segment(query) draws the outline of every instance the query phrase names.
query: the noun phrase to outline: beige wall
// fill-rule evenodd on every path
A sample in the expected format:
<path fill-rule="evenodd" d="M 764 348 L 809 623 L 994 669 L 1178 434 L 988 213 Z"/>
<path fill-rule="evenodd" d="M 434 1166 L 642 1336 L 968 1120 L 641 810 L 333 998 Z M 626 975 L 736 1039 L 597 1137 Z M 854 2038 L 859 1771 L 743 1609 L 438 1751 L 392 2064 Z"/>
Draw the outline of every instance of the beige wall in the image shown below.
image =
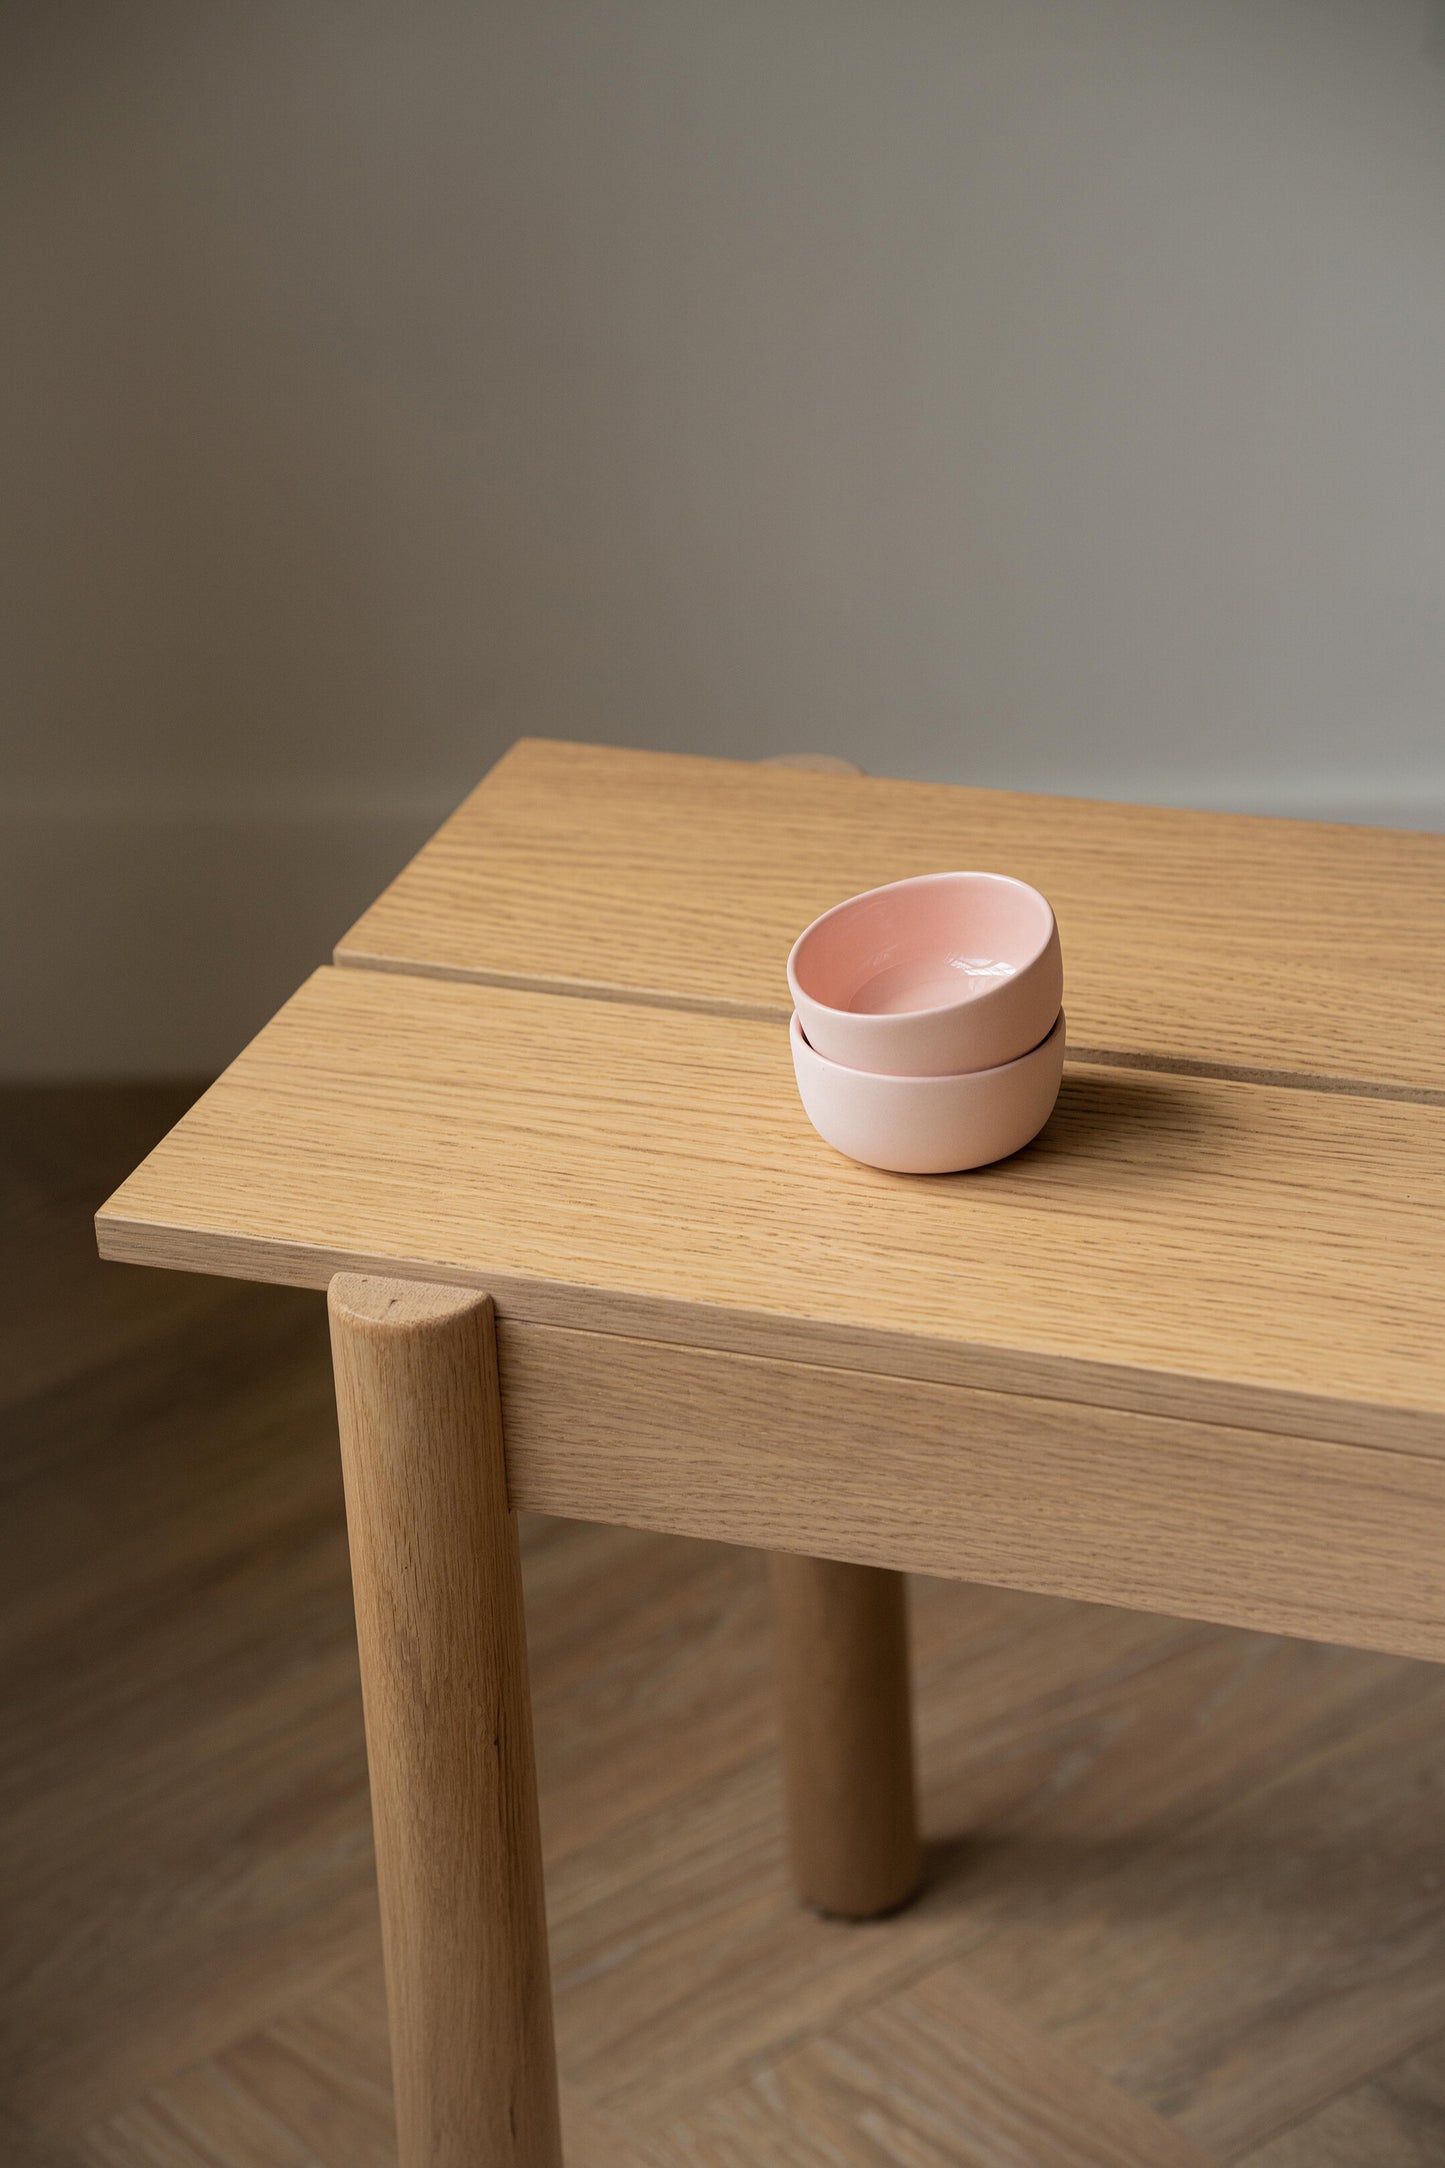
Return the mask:
<path fill-rule="evenodd" d="M 214 1065 L 227 1056 L 446 806 L 520 730 L 732 753 L 824 745 L 886 772 L 1445 826 L 1445 15 L 1401 0 L 589 0 L 388 9 L 354 4 L 16 5 L 0 32 L 4 666 L 2 1067 L 31 1074 Z"/>

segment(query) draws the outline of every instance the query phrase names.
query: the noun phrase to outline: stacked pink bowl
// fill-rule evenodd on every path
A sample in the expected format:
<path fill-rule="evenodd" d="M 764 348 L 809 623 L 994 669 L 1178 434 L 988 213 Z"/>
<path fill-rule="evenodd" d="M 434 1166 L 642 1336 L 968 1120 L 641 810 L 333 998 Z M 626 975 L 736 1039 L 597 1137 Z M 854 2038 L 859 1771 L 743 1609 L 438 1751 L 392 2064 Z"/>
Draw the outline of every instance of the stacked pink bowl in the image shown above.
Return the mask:
<path fill-rule="evenodd" d="M 869 891 L 824 913 L 797 938 L 787 964 L 794 1007 L 790 1034 L 795 1073 L 804 1108 L 820 1136 L 849 1158 L 894 1172 L 941 1173 L 979 1167 L 1018 1151 L 1044 1127 L 1058 1096 L 1065 1043 L 1061 950 L 1053 911 L 1041 893 L 1017 879 L 979 871 L 924 875 Z"/>

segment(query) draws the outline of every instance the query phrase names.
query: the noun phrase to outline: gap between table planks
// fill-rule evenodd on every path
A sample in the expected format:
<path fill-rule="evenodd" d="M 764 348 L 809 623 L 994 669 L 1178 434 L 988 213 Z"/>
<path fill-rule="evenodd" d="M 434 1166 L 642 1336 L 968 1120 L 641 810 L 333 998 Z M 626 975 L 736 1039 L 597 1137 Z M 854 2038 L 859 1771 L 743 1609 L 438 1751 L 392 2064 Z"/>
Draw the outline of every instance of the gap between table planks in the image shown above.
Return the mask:
<path fill-rule="evenodd" d="M 524 738 L 513 747 L 335 948 L 337 964 L 692 1008 L 745 1017 L 787 1017 L 784 961 L 793 938 L 819 912 L 851 893 L 914 873 L 970 864 L 1018 874 L 1050 896 L 1063 934 L 1067 1006 L 1076 1054 L 1094 1061 L 1445 1104 L 1445 836 L 796 771 L 782 767 Z"/>

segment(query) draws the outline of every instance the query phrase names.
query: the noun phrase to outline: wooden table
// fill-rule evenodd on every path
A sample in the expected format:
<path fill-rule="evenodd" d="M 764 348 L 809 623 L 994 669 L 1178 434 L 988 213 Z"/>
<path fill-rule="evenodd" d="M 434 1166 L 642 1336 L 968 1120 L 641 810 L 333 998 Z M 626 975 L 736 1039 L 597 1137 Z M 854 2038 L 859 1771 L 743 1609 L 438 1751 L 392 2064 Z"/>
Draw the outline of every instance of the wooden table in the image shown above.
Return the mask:
<path fill-rule="evenodd" d="M 904 1903 L 918 1880 L 901 1572 L 949 1575 L 1438 1658 L 1445 1648 L 1445 838 L 989 793 L 524 740 L 505 759 L 97 1217 L 104 1256 L 330 1289 L 404 2168 L 502 2163 L 554 2168 L 560 2156 L 515 1507 L 726 1539 L 773 1552 L 792 1859 L 801 1894 L 825 1909 L 862 1916 Z M 1014 871 L 1051 896 L 1063 931 L 1071 1052 L 1058 1109 L 1041 1139 L 1011 1162 L 960 1177 L 892 1177 L 839 1159 L 807 1127 L 790 1076 L 783 963 L 791 937 L 826 904 L 877 882 L 954 864 Z"/>

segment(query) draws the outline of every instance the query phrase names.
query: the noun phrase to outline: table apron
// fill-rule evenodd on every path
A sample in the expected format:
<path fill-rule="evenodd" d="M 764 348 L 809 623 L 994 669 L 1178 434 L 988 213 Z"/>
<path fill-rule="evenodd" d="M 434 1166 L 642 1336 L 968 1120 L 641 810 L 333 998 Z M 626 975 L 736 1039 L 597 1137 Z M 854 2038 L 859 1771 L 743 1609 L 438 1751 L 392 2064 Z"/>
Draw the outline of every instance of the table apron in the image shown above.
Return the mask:
<path fill-rule="evenodd" d="M 1007 1586 L 1429 1658 L 1445 1658 L 1445 1459 L 1188 1420 L 503 1319 L 498 1324 L 506 1459 L 511 1502 L 520 1508 Z"/>

